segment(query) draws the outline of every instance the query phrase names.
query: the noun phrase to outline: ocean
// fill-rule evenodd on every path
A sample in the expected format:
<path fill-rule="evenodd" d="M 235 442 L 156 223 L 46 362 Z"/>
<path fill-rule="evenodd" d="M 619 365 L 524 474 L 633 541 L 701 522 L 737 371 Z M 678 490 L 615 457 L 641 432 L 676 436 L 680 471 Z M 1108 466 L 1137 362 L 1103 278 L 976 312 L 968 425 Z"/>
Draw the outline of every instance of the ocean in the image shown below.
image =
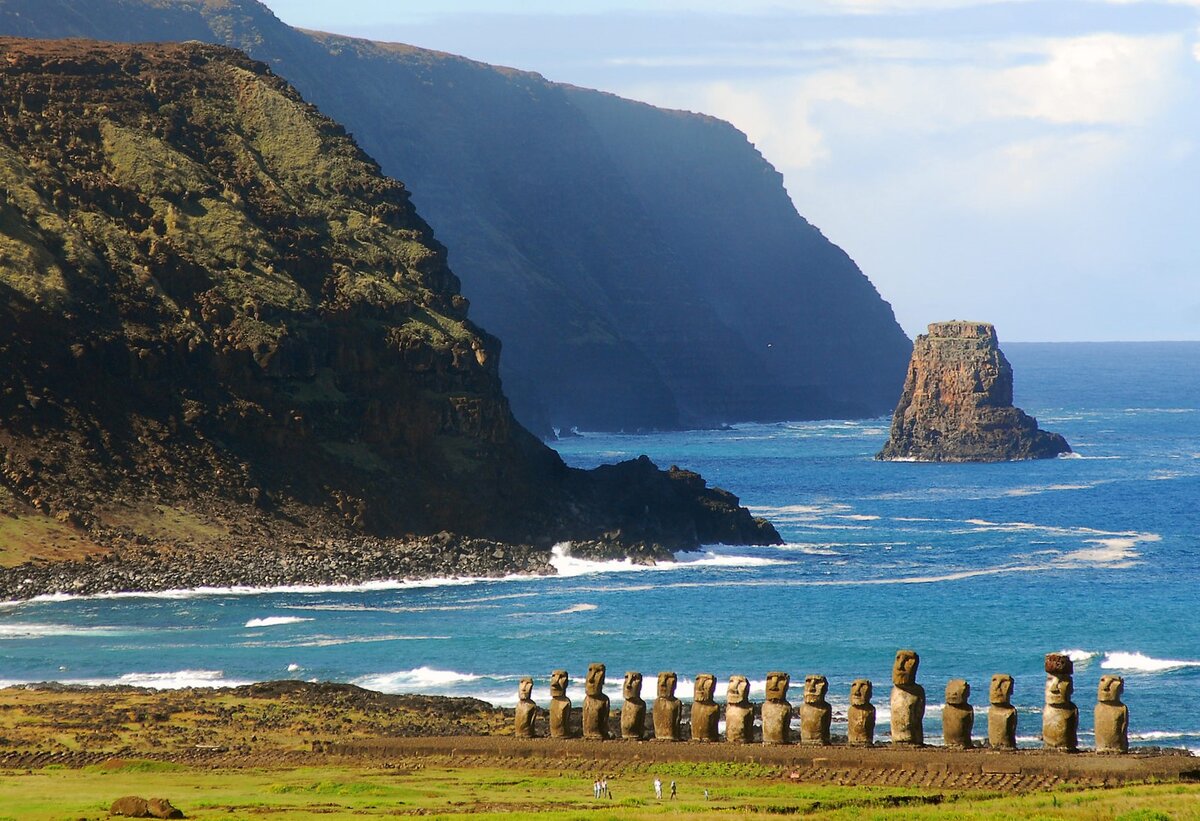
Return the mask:
<path fill-rule="evenodd" d="M 347 682 L 385 691 L 475 696 L 500 705 L 513 705 L 520 676 L 535 677 L 534 699 L 546 703 L 550 670 L 567 668 L 578 705 L 588 663 L 606 662 L 615 705 L 625 670 L 643 671 L 649 701 L 658 670 L 676 670 L 685 699 L 697 672 L 716 674 L 719 696 L 732 673 L 750 677 L 752 701 L 761 701 L 768 670 L 791 672 L 793 705 L 801 702 L 804 675 L 828 677 L 835 733 L 844 732 L 850 681 L 861 676 L 874 680 L 881 741 L 886 739 L 891 663 L 897 648 L 916 648 L 928 701 L 926 739 L 941 740 L 939 711 L 948 679 L 967 678 L 977 712 L 975 736 L 986 736 L 987 683 L 996 671 L 1014 675 L 1020 742 L 1037 746 L 1046 652 L 1068 651 L 1075 661 L 1075 700 L 1081 714 L 1081 744 L 1088 745 L 1097 683 L 1104 672 L 1124 675 L 1133 743 L 1200 748 L 1200 343 L 1007 344 L 1003 346 L 1015 370 L 1017 404 L 1069 440 L 1076 453 L 1055 460 L 981 465 L 876 462 L 871 458 L 886 440 L 888 420 L 741 424 L 728 429 L 643 435 L 585 434 L 555 444 L 568 463 L 586 467 L 647 454 L 662 466 L 675 464 L 699 471 L 774 522 L 787 543 L 777 547 L 710 546 L 654 568 L 576 560 L 557 548 L 558 577 L 404 582 L 288 590 L 217 590 L 45 600 L 0 605 L 0 682 L 122 683 L 159 687 L 214 686 L 283 678 Z"/>

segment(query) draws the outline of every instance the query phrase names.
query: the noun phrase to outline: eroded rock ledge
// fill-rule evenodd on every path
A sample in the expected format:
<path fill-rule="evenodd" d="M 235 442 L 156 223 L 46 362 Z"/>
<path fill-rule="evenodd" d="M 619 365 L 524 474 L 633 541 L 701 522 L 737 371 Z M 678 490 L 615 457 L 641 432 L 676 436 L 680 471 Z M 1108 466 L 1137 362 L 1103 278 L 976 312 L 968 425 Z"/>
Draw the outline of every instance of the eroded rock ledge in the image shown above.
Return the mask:
<path fill-rule="evenodd" d="M 986 462 L 1048 458 L 1072 451 L 1063 436 L 1039 429 L 1037 420 L 1013 406 L 1013 370 L 999 347 L 996 329 L 989 323 L 954 321 L 930 324 L 926 335 L 917 336 L 903 391 L 893 417 L 889 440 L 876 458 L 883 460 L 908 460 L 950 462 Z"/>

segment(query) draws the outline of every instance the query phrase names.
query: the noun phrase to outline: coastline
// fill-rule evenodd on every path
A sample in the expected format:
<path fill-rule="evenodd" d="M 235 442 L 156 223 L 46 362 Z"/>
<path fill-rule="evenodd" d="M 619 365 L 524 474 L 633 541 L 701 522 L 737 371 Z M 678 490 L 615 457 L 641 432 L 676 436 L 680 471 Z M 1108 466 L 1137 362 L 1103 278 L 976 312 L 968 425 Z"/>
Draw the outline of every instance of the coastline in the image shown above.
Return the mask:
<path fill-rule="evenodd" d="M 297 587 L 419 582 L 437 579 L 498 579 L 516 576 L 556 576 L 552 548 L 440 534 L 399 540 L 359 539 L 331 540 L 315 545 L 295 543 L 266 546 L 260 542 L 241 548 L 224 544 L 204 548 L 120 547 L 100 556 L 79 560 L 28 562 L 0 570 L 0 602 L 11 603 L 58 595 L 91 596 L 237 588 L 259 590 Z M 600 541 L 568 543 L 571 557 L 600 561 L 617 559 L 645 565 L 674 559 L 674 552 L 661 546 Z"/>

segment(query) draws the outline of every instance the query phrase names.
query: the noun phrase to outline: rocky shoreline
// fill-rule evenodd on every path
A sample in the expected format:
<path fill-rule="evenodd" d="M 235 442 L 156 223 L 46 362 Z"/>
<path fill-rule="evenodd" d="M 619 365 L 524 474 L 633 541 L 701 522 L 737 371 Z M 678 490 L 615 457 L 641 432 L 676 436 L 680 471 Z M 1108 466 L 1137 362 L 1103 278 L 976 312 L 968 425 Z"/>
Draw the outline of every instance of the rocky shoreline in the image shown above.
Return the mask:
<path fill-rule="evenodd" d="M 364 537 L 316 544 L 282 543 L 270 548 L 258 543 L 241 550 L 227 545 L 210 549 L 173 549 L 136 546 L 121 547 L 99 557 L 79 561 L 31 562 L 0 570 L 0 601 L 20 601 L 53 594 L 92 595 L 221 587 L 256 587 L 351 585 L 377 581 L 410 581 L 439 578 L 499 578 L 512 575 L 555 576 L 550 549 L 526 544 L 511 544 L 442 533 L 403 540 L 383 540 Z M 674 553 L 659 545 L 627 545 L 612 541 L 571 543 L 570 556 L 594 560 L 630 560 L 644 565 L 673 558 Z"/>

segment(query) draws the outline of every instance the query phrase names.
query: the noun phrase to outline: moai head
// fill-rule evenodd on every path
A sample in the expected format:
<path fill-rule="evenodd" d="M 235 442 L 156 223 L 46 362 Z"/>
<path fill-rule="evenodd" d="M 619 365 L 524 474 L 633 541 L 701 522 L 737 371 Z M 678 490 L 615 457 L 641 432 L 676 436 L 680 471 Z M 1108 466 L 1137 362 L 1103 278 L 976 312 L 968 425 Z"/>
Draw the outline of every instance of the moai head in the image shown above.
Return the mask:
<path fill-rule="evenodd" d="M 787 672 L 773 671 L 767 674 L 766 685 L 766 697 L 768 701 L 785 701 L 790 683 L 790 676 Z"/>
<path fill-rule="evenodd" d="M 951 705 L 967 706 L 970 694 L 970 687 L 967 681 L 960 679 L 949 680 L 945 690 L 945 703 Z"/>
<path fill-rule="evenodd" d="M 625 675 L 623 689 L 623 696 L 626 701 L 636 700 L 640 699 L 643 682 L 643 677 L 641 673 L 636 671 L 628 671 Z"/>
<path fill-rule="evenodd" d="M 804 701 L 810 704 L 819 704 L 823 702 L 828 690 L 828 683 L 826 677 L 819 675 L 808 675 L 805 680 Z"/>
<path fill-rule="evenodd" d="M 1007 674 L 997 673 L 992 676 L 989 694 L 989 700 L 991 704 L 999 706 L 1009 706 L 1014 685 L 1014 680 L 1012 676 Z"/>
<path fill-rule="evenodd" d="M 660 699 L 669 699 L 674 698 L 677 684 L 677 677 L 674 672 L 664 671 L 658 674 L 657 694 Z"/>
<path fill-rule="evenodd" d="M 745 705 L 748 700 L 749 686 L 748 680 L 745 676 L 737 675 L 732 675 L 729 681 L 727 692 L 727 705 Z"/>
<path fill-rule="evenodd" d="M 552 698 L 565 697 L 567 688 L 569 683 L 569 676 L 567 670 L 556 670 L 551 673 L 550 682 L 550 691 Z"/>
<path fill-rule="evenodd" d="M 603 690 L 606 674 L 606 668 L 604 664 L 600 663 L 593 663 L 589 665 L 586 682 L 586 695 L 593 697 L 598 697 L 603 695 Z"/>
<path fill-rule="evenodd" d="M 893 667 L 892 675 L 893 685 L 901 687 L 911 685 L 915 683 L 920 660 L 918 654 L 912 650 L 904 649 L 897 651 Z"/>
<path fill-rule="evenodd" d="M 850 698 L 852 705 L 861 707 L 870 704 L 873 693 L 873 686 L 871 681 L 867 679 L 858 679 L 853 681 L 851 685 Z"/>
<path fill-rule="evenodd" d="M 1045 691 L 1045 703 L 1049 705 L 1069 705 L 1073 689 L 1072 677 L 1073 673 L 1073 663 L 1069 657 L 1064 654 L 1053 653 L 1045 655 L 1045 669 L 1047 676 Z"/>
<path fill-rule="evenodd" d="M 708 703 L 712 701 L 715 688 L 715 676 L 711 674 L 703 673 L 696 676 L 694 687 L 694 702 L 701 703 Z"/>
<path fill-rule="evenodd" d="M 533 680 L 529 677 L 525 677 L 520 680 L 518 687 L 519 701 L 526 701 L 530 700 L 533 687 Z"/>
<path fill-rule="evenodd" d="M 1120 704 L 1124 686 L 1124 681 L 1123 677 L 1115 675 L 1103 675 L 1100 680 L 1098 690 L 1098 701 L 1102 703 L 1115 704 Z"/>

